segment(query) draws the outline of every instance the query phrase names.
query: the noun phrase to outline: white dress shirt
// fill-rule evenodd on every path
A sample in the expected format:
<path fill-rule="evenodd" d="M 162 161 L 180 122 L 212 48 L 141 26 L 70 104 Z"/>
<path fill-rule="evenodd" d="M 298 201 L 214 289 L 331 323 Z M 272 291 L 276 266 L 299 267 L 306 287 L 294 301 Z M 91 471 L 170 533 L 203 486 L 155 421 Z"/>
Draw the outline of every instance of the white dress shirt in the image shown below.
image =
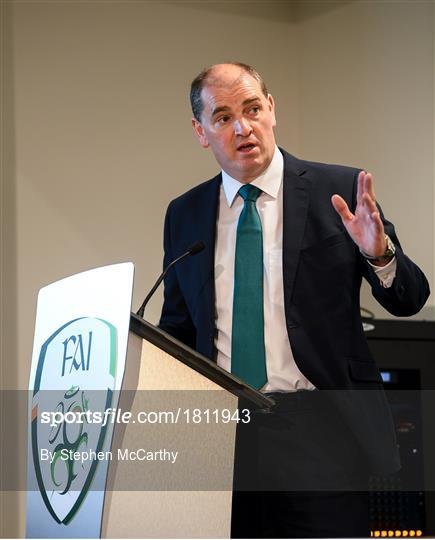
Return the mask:
<path fill-rule="evenodd" d="M 283 227 L 283 178 L 284 164 L 282 154 L 276 146 L 273 158 L 268 168 L 251 183 L 263 191 L 258 198 L 256 204 L 262 225 L 263 237 L 264 320 L 265 324 L 264 331 L 267 374 L 268 381 L 261 391 L 266 392 L 280 391 L 313 390 L 314 386 L 300 371 L 295 363 L 288 337 L 285 318 L 282 259 Z M 238 219 L 244 204 L 237 192 L 243 184 L 222 171 L 222 183 L 220 194 L 215 247 L 215 293 L 216 297 L 215 314 L 217 361 L 218 365 L 231 372 L 231 344 L 235 250 Z M 395 274 L 395 262 L 381 269 L 374 267 L 384 287 L 390 286 Z"/>

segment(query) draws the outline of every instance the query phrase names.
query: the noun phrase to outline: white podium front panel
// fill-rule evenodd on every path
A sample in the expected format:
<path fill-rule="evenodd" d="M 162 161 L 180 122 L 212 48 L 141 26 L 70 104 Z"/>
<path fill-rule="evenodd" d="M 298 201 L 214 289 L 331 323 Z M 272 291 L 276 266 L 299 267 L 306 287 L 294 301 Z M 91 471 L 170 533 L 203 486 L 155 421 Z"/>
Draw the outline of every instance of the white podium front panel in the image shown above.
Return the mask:
<path fill-rule="evenodd" d="M 29 392 L 28 468 L 27 537 L 100 537 L 100 532 L 108 462 L 98 456 L 110 450 L 114 423 L 103 419 L 105 411 L 116 409 L 119 394 L 124 374 L 130 315 L 134 268 L 132 263 L 121 263 L 84 272 L 59 281 L 41 289 L 38 298 Z M 89 420 L 98 418 L 98 414 L 103 415 L 101 422 Z"/>

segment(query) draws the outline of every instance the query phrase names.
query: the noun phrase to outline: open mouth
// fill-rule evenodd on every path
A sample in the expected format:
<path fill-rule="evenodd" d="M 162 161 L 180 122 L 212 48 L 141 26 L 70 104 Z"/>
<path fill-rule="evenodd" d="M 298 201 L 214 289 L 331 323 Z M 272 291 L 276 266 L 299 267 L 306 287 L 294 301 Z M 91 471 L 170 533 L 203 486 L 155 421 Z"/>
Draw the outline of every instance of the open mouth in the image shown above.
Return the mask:
<path fill-rule="evenodd" d="M 249 143 L 248 143 L 240 145 L 237 149 L 238 151 L 244 153 L 248 153 L 251 151 L 255 148 L 255 144 Z"/>

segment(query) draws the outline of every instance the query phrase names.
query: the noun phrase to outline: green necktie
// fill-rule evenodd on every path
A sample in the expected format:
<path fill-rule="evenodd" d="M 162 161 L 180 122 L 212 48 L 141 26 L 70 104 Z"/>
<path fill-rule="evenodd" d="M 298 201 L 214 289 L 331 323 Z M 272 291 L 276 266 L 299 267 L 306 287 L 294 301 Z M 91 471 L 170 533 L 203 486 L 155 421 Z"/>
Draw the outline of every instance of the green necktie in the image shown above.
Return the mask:
<path fill-rule="evenodd" d="M 262 228 L 260 218 L 256 206 L 256 200 L 262 191 L 256 187 L 248 184 L 239 188 L 239 194 L 244 200 L 244 205 L 238 221 L 235 257 L 234 290 L 233 305 L 232 334 L 231 371 L 238 377 L 257 389 L 261 388 L 267 381 L 264 338 L 263 287 L 263 259 Z"/>

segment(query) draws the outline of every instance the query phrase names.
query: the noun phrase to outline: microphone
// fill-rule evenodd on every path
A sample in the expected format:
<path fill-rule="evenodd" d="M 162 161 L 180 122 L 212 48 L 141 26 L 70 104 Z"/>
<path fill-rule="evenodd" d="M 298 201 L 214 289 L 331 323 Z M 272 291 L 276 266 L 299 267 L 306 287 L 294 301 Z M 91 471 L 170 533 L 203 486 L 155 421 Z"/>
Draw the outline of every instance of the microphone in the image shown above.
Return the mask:
<path fill-rule="evenodd" d="M 144 300 L 141 306 L 135 314 L 143 318 L 145 307 L 171 267 L 181 260 L 189 256 L 198 254 L 206 247 L 202 241 L 198 241 L 189 247 L 187 251 L 183 254 L 174 260 L 167 266 L 159 277 L 154 285 Z"/>

